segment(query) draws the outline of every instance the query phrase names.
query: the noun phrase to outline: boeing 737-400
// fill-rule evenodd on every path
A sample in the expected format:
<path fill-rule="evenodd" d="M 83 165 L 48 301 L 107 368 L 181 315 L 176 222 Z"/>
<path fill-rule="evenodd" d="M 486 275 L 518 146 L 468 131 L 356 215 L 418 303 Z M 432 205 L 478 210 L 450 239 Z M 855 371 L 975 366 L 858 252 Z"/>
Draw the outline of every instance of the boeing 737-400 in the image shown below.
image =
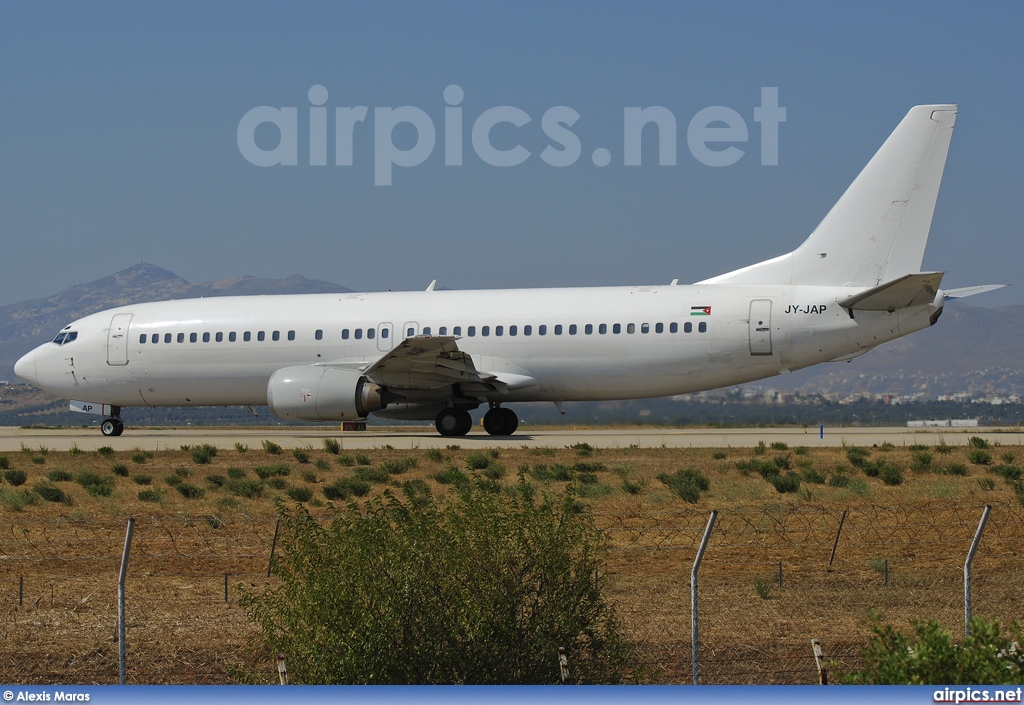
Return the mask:
<path fill-rule="evenodd" d="M 401 292 L 207 298 L 134 304 L 100 312 L 75 321 L 16 362 L 17 376 L 70 402 L 73 410 L 104 414 L 103 434 L 122 434 L 121 410 L 130 406 L 268 405 L 276 416 L 290 420 L 325 421 L 365 420 L 370 414 L 387 419 L 432 419 L 442 436 L 465 435 L 472 427 L 470 411 L 487 404 L 483 427 L 493 435 L 513 434 L 519 422 L 510 403 L 634 399 L 681 394 L 749 382 L 828 361 L 849 360 L 885 342 L 936 324 L 947 298 L 982 293 L 998 286 L 941 291 L 942 272 L 920 271 L 957 110 L 956 105 L 921 105 L 912 109 L 804 243 L 788 254 L 690 285 L 459 291 Z"/>

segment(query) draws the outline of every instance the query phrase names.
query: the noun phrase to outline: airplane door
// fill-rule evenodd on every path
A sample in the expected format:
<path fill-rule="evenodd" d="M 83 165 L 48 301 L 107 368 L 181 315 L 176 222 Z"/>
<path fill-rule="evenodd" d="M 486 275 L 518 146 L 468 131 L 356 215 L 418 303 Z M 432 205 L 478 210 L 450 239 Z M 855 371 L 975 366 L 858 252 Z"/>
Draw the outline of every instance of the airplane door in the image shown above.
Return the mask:
<path fill-rule="evenodd" d="M 394 336 L 392 323 L 382 323 L 378 325 L 377 332 L 377 341 L 378 349 L 385 352 L 391 350 L 394 344 L 393 336 Z"/>
<path fill-rule="evenodd" d="M 108 333 L 108 365 L 117 366 L 123 366 L 128 364 L 128 328 L 133 314 L 126 313 L 113 316 Z"/>
<path fill-rule="evenodd" d="M 771 300 L 752 300 L 750 304 L 749 323 L 749 346 L 751 355 L 772 355 L 771 328 Z"/>

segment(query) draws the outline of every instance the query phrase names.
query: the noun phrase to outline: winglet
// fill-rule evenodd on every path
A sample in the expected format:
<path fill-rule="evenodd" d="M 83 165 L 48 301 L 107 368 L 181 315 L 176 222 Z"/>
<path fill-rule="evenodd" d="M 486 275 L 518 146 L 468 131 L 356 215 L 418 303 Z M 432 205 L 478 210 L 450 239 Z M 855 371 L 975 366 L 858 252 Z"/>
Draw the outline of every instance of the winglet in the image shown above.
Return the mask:
<path fill-rule="evenodd" d="M 433 279 L 428 286 L 425 291 L 430 292 L 434 291 L 437 283 L 437 279 Z"/>

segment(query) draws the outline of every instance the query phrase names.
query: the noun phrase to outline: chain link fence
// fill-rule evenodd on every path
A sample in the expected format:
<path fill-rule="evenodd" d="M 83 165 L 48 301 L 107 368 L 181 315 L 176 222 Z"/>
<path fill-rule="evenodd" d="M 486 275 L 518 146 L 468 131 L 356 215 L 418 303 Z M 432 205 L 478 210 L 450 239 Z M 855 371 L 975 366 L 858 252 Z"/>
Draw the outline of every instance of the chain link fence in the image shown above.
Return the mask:
<path fill-rule="evenodd" d="M 863 506 L 848 510 L 778 503 L 721 510 L 699 573 L 701 683 L 818 683 L 810 638 L 819 637 L 827 659 L 840 669 L 856 666 L 873 618 L 907 630 L 911 620 L 937 620 L 958 635 L 963 633 L 963 564 L 983 509 L 976 504 L 937 503 L 900 506 Z M 236 603 L 240 587 L 259 591 L 273 582 L 266 577 L 276 523 L 272 518 L 206 516 L 136 519 L 127 583 L 127 683 L 225 683 L 274 677 L 274 665 L 257 649 L 257 635 Z M 117 578 L 127 519 L 35 520 L 0 521 L 0 672 L 8 683 L 117 683 Z M 634 509 L 594 516 L 610 542 L 607 565 L 597 579 L 618 610 L 623 627 L 645 665 L 643 679 L 661 683 L 692 683 L 689 573 L 708 519 L 709 509 L 654 508 L 638 501 Z M 995 504 L 974 562 L 973 613 L 1010 624 L 1024 612 L 1024 513 L 1018 504 Z"/>

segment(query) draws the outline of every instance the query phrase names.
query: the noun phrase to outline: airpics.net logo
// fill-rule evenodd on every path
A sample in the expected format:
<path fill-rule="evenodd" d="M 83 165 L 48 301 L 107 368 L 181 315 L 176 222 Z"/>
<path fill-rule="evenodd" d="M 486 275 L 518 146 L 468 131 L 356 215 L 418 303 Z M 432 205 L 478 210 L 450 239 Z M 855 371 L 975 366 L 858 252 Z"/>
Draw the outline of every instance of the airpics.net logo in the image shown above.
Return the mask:
<path fill-rule="evenodd" d="M 320 84 L 308 89 L 308 130 L 300 130 L 300 107 L 256 106 L 244 114 L 237 127 L 237 145 L 244 159 L 258 167 L 300 165 L 300 141 L 308 143 L 308 166 L 327 166 L 329 125 L 328 90 Z M 428 112 L 416 106 L 373 107 L 372 117 L 374 184 L 391 186 L 394 167 L 411 168 L 427 162 L 437 147 L 438 129 Z M 686 125 L 686 146 L 694 159 L 709 167 L 728 167 L 743 158 L 750 130 L 742 113 L 720 104 L 699 110 Z M 517 141 L 508 147 L 509 125 L 518 130 L 527 130 L 534 119 L 525 110 L 504 104 L 484 110 L 469 125 L 471 146 L 477 160 L 493 167 L 513 167 L 527 162 L 534 154 Z M 622 165 L 642 166 L 643 137 L 657 139 L 658 165 L 675 166 L 677 158 L 677 121 L 674 113 L 662 106 L 623 108 Z M 537 156 L 544 163 L 553 167 L 570 167 L 583 156 L 582 140 L 571 129 L 582 117 L 570 106 L 559 105 L 547 109 L 540 118 L 540 129 L 549 142 Z M 445 166 L 455 167 L 464 165 L 465 124 L 469 122 L 461 105 L 466 94 L 459 85 L 449 85 L 443 92 L 443 157 Z M 779 125 L 786 121 L 786 109 L 778 105 L 778 87 L 761 87 L 761 104 L 753 108 L 752 117 L 760 131 L 760 165 L 778 165 Z M 334 167 L 353 166 L 357 132 L 370 130 L 368 106 L 333 108 Z M 591 150 L 590 159 L 598 167 L 608 166 L 614 158 L 611 149 L 600 147 Z M 267 134 L 266 124 L 277 130 L 277 141 L 274 147 L 258 144 L 257 131 Z M 408 148 L 396 144 L 396 131 L 415 134 L 415 139 Z M 500 148 L 492 140 L 492 134 L 500 124 L 504 139 Z"/>

